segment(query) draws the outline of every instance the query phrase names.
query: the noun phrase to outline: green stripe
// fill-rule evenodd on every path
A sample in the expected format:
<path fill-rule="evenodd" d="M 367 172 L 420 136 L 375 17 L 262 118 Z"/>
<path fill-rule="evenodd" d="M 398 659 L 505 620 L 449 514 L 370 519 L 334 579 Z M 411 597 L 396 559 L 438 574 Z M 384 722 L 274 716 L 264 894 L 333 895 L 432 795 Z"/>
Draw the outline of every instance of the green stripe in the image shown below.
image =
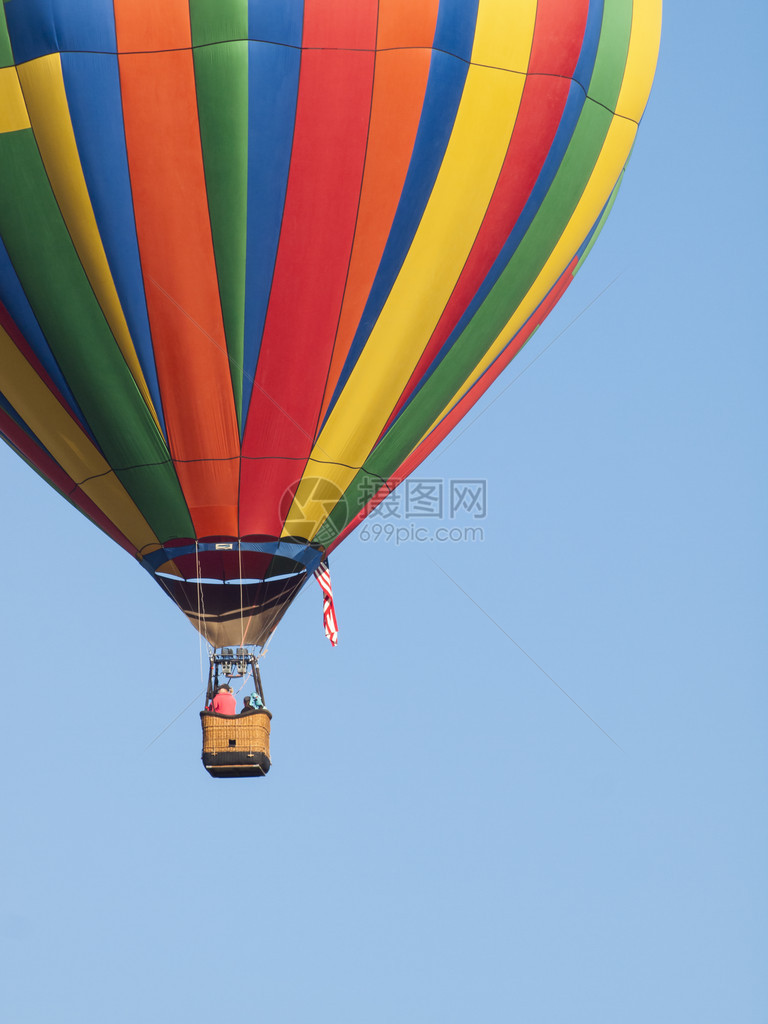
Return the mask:
<path fill-rule="evenodd" d="M 14 64 L 13 54 L 8 31 L 3 2 L 0 6 L 0 67 L 8 67 Z"/>
<path fill-rule="evenodd" d="M 622 85 L 625 71 L 631 30 L 633 0 L 605 0 L 599 47 L 588 91 L 589 98 L 613 111 Z"/>
<path fill-rule="evenodd" d="M 194 535 L 191 520 L 166 446 L 111 333 L 75 251 L 43 167 L 31 129 L 0 135 L 0 235 L 43 333 L 105 457 L 159 539 Z"/>
<path fill-rule="evenodd" d="M 235 405 L 239 424 L 242 419 L 247 227 L 248 121 L 248 42 L 233 42 L 194 49 L 194 55 L 199 117 L 212 233 Z"/>
<path fill-rule="evenodd" d="M 194 47 L 235 40 L 248 40 L 248 0 L 190 0 L 190 17 L 192 33 L 192 42 Z"/>

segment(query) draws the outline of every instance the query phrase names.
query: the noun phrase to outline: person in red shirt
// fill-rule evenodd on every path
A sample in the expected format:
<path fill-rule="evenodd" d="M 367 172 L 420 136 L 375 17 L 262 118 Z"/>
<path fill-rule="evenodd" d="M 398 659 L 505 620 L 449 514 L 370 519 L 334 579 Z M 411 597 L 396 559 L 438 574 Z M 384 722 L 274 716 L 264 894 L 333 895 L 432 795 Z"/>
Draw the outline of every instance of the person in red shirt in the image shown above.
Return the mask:
<path fill-rule="evenodd" d="M 214 713 L 229 715 L 236 715 L 236 699 L 233 694 L 232 689 L 227 683 L 219 686 L 213 700 L 212 709 Z"/>

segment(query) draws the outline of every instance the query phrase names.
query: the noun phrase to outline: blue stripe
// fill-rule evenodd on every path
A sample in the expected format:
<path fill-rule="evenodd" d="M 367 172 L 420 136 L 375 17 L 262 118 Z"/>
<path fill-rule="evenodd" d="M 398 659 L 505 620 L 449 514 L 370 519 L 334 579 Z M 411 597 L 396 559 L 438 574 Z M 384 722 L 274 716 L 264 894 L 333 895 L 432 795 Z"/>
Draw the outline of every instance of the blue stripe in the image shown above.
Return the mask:
<path fill-rule="evenodd" d="M 591 79 L 597 54 L 602 27 L 604 8 L 604 0 L 590 0 L 580 56 L 571 80 L 580 84 L 586 96 Z"/>
<path fill-rule="evenodd" d="M 477 19 L 478 0 L 441 0 L 436 24 L 433 49 L 444 51 L 468 62 L 471 58 Z"/>
<path fill-rule="evenodd" d="M 141 560 L 143 566 L 151 573 L 155 573 L 160 566 L 176 558 L 199 553 L 226 550 L 248 551 L 267 554 L 295 561 L 305 567 L 308 573 L 313 573 L 324 557 L 324 550 L 302 543 L 286 540 L 258 542 L 236 541 L 231 542 L 231 547 L 224 547 L 220 544 L 208 543 L 189 544 L 176 547 L 168 545 L 144 556 Z"/>
<path fill-rule="evenodd" d="M 93 442 L 97 444 L 48 344 L 11 262 L 6 247 L 0 237 L 0 299 L 25 340 L 46 371 L 66 402 L 70 410 L 83 430 Z"/>
<path fill-rule="evenodd" d="M 15 61 L 21 63 L 49 54 L 61 51 L 77 51 L 116 52 L 116 42 L 113 7 L 102 0 L 6 0 L 4 8 Z"/>
<path fill-rule="evenodd" d="M 298 90 L 301 50 L 261 43 L 249 43 L 249 111 L 246 281 L 242 431 L 244 431 L 255 378 L 280 235 L 291 157 Z"/>
<path fill-rule="evenodd" d="M 70 114 L 85 181 L 114 282 L 145 379 L 162 427 L 165 432 L 161 400 L 148 317 L 135 223 L 123 123 L 118 60 L 115 56 L 103 54 L 62 54 L 61 62 Z"/>
<path fill-rule="evenodd" d="M 300 47 L 302 41 L 304 10 L 304 0 L 282 0 L 278 3 L 261 0 L 248 0 L 249 18 L 249 39 Z"/>

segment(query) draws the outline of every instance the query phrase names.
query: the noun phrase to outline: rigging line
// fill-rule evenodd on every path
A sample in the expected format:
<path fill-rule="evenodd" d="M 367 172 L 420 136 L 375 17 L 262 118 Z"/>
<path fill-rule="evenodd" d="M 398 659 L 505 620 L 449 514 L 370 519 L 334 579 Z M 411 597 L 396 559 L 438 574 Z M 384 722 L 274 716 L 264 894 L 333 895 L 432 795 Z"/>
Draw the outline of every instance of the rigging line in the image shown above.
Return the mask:
<path fill-rule="evenodd" d="M 267 636 L 267 643 L 262 646 L 262 650 L 258 657 L 264 656 L 269 645 L 276 626 L 272 623 L 276 623 L 282 611 L 282 606 L 276 604 L 271 617 L 268 621 L 265 628 L 269 629 Z M 290 601 L 295 600 L 304 589 L 309 577 L 308 571 L 305 569 L 305 580 L 301 584 L 298 591 Z M 261 582 L 268 583 L 266 579 Z"/>
<path fill-rule="evenodd" d="M 259 660 L 267 654 L 270 643 L 276 627 L 275 627 L 268 632 L 266 644 L 262 645 L 262 649 L 256 657 L 257 665 Z M 303 585 L 299 592 L 304 589 Z M 299 593 L 295 596 L 299 597 Z"/>
<path fill-rule="evenodd" d="M 310 574 L 307 569 L 305 579 L 292 599 L 292 601 L 299 599 L 304 594 L 309 592 L 307 585 L 314 576 L 314 573 Z M 274 634 L 274 630 L 271 630 L 268 636 L 267 643 L 263 647 L 259 657 L 264 656 L 267 652 L 269 645 Z M 273 617 L 273 621 L 279 613 L 279 608 Z"/>
<path fill-rule="evenodd" d="M 195 538 L 196 577 L 198 581 L 196 585 L 197 597 L 197 616 L 198 624 L 202 626 L 201 607 L 202 595 L 200 579 L 200 572 L 198 542 L 197 536 Z M 202 684 L 204 677 L 203 660 L 203 648 L 202 643 L 203 639 L 203 635 L 198 627 L 199 647 L 199 657 L 200 679 Z M 206 682 L 205 689 L 207 695 L 208 686 Z"/>
<path fill-rule="evenodd" d="M 196 568 L 198 607 L 198 623 L 202 626 L 202 614 L 204 611 L 204 601 L 202 593 L 201 573 L 199 559 L 198 537 L 195 537 L 195 546 Z M 208 680 L 205 679 L 204 671 L 203 652 L 203 640 L 207 644 L 210 649 L 215 650 L 202 632 L 198 628 L 199 647 L 200 681 L 204 685 L 206 696 L 208 691 Z M 210 676 L 210 650 L 209 651 L 209 678 Z"/>
<path fill-rule="evenodd" d="M 263 645 L 261 650 L 256 657 L 257 664 L 268 652 L 269 644 L 271 643 L 272 633 L 267 637 L 267 641 L 265 645 Z"/>
<path fill-rule="evenodd" d="M 197 607 L 197 617 L 199 625 L 203 625 L 202 614 L 202 595 L 201 572 L 199 560 L 199 549 L 197 536 L 195 539 L 195 563 L 196 569 L 195 573 L 196 579 Z"/>
<path fill-rule="evenodd" d="M 206 691 L 204 689 L 197 693 L 190 703 L 183 708 L 154 738 L 143 750 L 142 753 L 145 753 L 182 715 L 193 706 Z"/>
<path fill-rule="evenodd" d="M 517 382 L 552 345 L 558 340 L 608 291 L 626 271 L 622 270 L 556 335 L 546 345 L 516 376 L 512 378 L 500 392 L 458 433 L 452 433 L 450 442 L 442 447 L 435 456 L 435 461 L 444 455 L 459 439 L 465 433 L 491 408 L 494 403 L 500 399 L 513 384 Z"/>
<path fill-rule="evenodd" d="M 257 662 L 268 653 L 268 649 L 276 627 L 270 629 L 270 631 L 267 637 L 267 642 L 263 645 L 261 650 L 256 656 Z M 292 600 L 297 600 L 305 593 L 307 593 L 306 585 L 309 581 L 310 577 L 308 572 L 305 580 Z M 274 622 L 278 615 L 280 610 L 278 608 L 274 613 L 271 621 Z"/>
<path fill-rule="evenodd" d="M 256 380 L 245 368 L 234 360 L 226 348 L 221 345 L 172 297 L 154 277 L 147 277 L 177 309 L 220 351 L 226 356 L 227 360 L 241 372 L 264 396 L 268 400 L 312 443 L 313 447 L 317 446 L 319 450 L 330 460 L 331 456 L 317 444 L 317 440 L 304 429 Z"/>
<path fill-rule="evenodd" d="M 281 606 L 276 604 L 271 617 L 267 622 L 266 627 L 269 631 L 267 635 L 267 647 L 271 639 L 273 633 L 276 628 L 276 624 L 282 610 Z M 268 582 L 266 579 L 262 582 Z M 262 647 L 262 654 L 264 650 Z"/>
<path fill-rule="evenodd" d="M 197 582 L 196 585 L 198 608 L 197 606 L 198 621 L 200 621 L 201 611 L 201 602 L 202 598 L 201 591 L 201 575 L 199 559 L 199 551 L 198 540 L 196 536 L 195 541 L 195 562 L 196 570 L 195 574 Z"/>
<path fill-rule="evenodd" d="M 257 661 L 267 653 L 269 645 L 274 634 L 276 627 L 271 625 L 272 622 L 275 622 L 279 613 L 279 609 L 276 609 L 273 614 L 269 624 L 269 631 L 266 644 L 262 645 L 262 649 L 257 657 Z M 306 579 L 299 589 L 293 600 L 297 599 L 305 589 Z"/>
<path fill-rule="evenodd" d="M 242 541 L 239 537 L 238 542 L 238 562 L 239 584 L 240 608 L 240 616 L 241 636 L 240 647 L 245 646 L 245 633 L 246 629 L 243 602 L 243 580 L 242 557 Z M 240 528 L 238 523 L 238 530 Z"/>
<path fill-rule="evenodd" d="M 199 554 L 198 541 L 196 537 L 195 541 L 196 563 L 197 584 L 198 596 L 198 620 L 202 626 L 205 622 L 206 611 L 200 563 L 199 560 Z"/>
<path fill-rule="evenodd" d="M 202 685 L 204 679 L 203 656 L 203 638 L 202 634 L 198 631 L 199 649 L 199 659 L 200 681 Z"/>
<path fill-rule="evenodd" d="M 624 750 L 596 720 L 592 718 L 564 688 L 515 641 L 493 617 L 465 590 L 434 559 L 430 558 L 433 563 L 490 621 L 494 624 L 543 675 L 547 677 L 560 692 L 573 704 L 624 754 Z"/>

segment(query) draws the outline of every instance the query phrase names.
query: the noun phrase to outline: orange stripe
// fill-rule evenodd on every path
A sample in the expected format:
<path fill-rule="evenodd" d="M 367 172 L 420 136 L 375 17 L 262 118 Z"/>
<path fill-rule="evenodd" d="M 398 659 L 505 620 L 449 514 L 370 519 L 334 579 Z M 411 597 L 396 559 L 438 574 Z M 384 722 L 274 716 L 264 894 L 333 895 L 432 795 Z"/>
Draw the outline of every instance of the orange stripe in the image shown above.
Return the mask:
<path fill-rule="evenodd" d="M 191 47 L 191 31 L 189 11 L 189 0 L 162 0 L 162 4 L 154 0 L 114 0 L 114 7 L 118 52 L 148 52 Z"/>
<path fill-rule="evenodd" d="M 339 325 L 321 410 L 321 422 L 325 415 L 353 340 L 380 262 L 397 208 L 411 158 L 429 73 L 431 50 L 391 50 L 377 54 L 370 128 L 355 238 Z"/>
<path fill-rule="evenodd" d="M 129 49 L 141 51 L 159 44 L 189 46 L 189 17 L 186 2 L 186 31 L 181 23 L 179 0 L 161 6 L 166 20 L 148 14 L 151 30 L 146 40 L 142 37 L 139 13 L 154 10 L 147 0 L 118 0 L 116 19 L 126 139 L 140 252 L 153 342 L 170 450 L 198 536 L 237 533 L 238 471 L 239 440 L 218 289 L 205 186 L 192 55 L 188 48 L 154 53 L 124 52 Z"/>
<path fill-rule="evenodd" d="M 421 0 L 420 4 L 411 0 L 381 0 L 379 7 L 379 18 L 377 46 L 379 50 L 391 48 L 412 47 L 432 48 L 439 4 L 439 0 Z"/>

